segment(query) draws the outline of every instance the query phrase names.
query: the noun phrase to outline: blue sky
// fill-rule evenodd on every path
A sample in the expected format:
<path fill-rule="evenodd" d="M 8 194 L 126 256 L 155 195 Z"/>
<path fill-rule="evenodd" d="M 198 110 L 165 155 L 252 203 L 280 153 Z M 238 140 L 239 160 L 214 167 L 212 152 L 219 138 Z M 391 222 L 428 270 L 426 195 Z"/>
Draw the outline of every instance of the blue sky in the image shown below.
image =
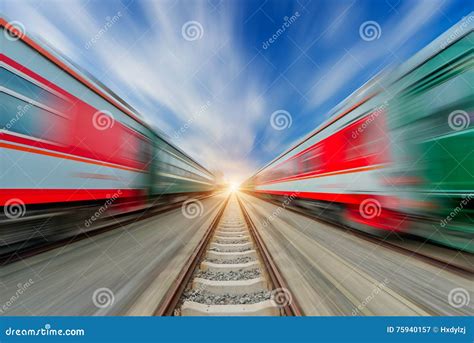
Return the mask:
<path fill-rule="evenodd" d="M 469 0 L 407 0 L 359 0 L 299 0 L 295 1 L 277 0 L 169 0 L 4 0 L 1 11 L 11 20 L 19 20 L 28 32 L 41 37 L 107 85 L 138 110 L 147 121 L 170 137 L 172 141 L 211 170 L 222 170 L 229 180 L 241 180 L 272 159 L 327 118 L 331 109 L 366 81 L 389 65 L 402 62 L 472 11 L 474 7 Z M 270 120 L 281 115 L 287 120 L 281 128 Z M 368 26 L 366 33 L 360 29 Z"/>

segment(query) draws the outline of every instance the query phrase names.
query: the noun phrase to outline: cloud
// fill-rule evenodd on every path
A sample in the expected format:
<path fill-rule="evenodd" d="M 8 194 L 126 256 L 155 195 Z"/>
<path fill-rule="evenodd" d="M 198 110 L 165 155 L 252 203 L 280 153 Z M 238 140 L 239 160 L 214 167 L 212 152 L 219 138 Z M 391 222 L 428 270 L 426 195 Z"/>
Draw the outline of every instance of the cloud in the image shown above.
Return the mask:
<path fill-rule="evenodd" d="M 7 16 L 27 24 L 27 32 L 36 32 L 106 84 L 137 109 L 153 126 L 167 134 L 176 144 L 209 169 L 224 171 L 229 179 L 242 179 L 258 167 L 262 160 L 270 160 L 299 135 L 311 130 L 322 120 L 330 105 L 352 91 L 351 87 L 367 75 L 373 74 L 383 67 L 386 61 L 396 59 L 397 54 L 413 50 L 416 34 L 429 27 L 448 5 L 447 2 L 427 0 L 405 2 L 389 13 L 388 18 L 380 21 L 382 35 L 379 40 L 367 42 L 358 37 L 359 24 L 375 18 L 365 17 L 366 9 L 354 2 L 331 6 L 323 14 L 319 13 L 319 6 L 308 3 L 304 9 L 296 1 L 291 11 L 284 8 L 274 17 L 279 19 L 268 26 L 269 32 L 274 32 L 284 11 L 291 13 L 297 10 L 301 12 L 301 18 L 268 50 L 259 52 L 251 49 L 252 40 L 241 35 L 250 28 L 264 31 L 259 16 L 268 16 L 260 11 L 239 23 L 239 13 L 243 12 L 238 2 L 185 1 L 105 1 L 62 0 L 24 1 L 4 0 Z M 290 111 L 294 124 L 285 131 L 276 131 L 269 125 L 270 115 L 280 109 Z M 185 28 L 191 23 L 198 36 L 184 36 Z M 119 11 L 120 19 L 104 32 L 104 28 Z M 302 49 L 309 49 L 306 55 L 301 55 Z M 262 8 L 270 14 L 268 5 Z M 258 50 L 262 44 L 257 39 Z"/>
<path fill-rule="evenodd" d="M 95 68 L 95 76 L 109 85 L 121 96 L 139 110 L 147 120 L 173 138 L 177 130 L 181 132 L 175 143 L 207 167 L 214 170 L 222 170 L 232 178 L 239 178 L 239 168 L 247 173 L 249 168 L 248 153 L 252 150 L 256 131 L 262 121 L 266 106 L 265 99 L 259 96 L 264 91 L 255 71 L 258 67 L 252 61 L 252 56 L 244 56 L 235 35 L 231 9 L 212 8 L 207 1 L 179 2 L 148 1 L 136 2 L 137 8 L 125 8 L 118 2 L 106 8 L 96 8 L 83 1 L 49 1 L 40 2 L 8 3 L 7 12 L 28 24 L 27 28 L 44 37 L 74 60 L 83 63 L 85 68 Z M 189 21 L 197 22 L 203 29 L 201 39 L 189 40 L 183 36 L 182 26 Z M 120 19 L 99 36 L 113 16 L 120 12 Z M 100 37 L 91 44 L 93 37 Z M 61 32 L 67 32 L 67 39 Z M 200 110 L 207 104 L 206 109 Z"/>

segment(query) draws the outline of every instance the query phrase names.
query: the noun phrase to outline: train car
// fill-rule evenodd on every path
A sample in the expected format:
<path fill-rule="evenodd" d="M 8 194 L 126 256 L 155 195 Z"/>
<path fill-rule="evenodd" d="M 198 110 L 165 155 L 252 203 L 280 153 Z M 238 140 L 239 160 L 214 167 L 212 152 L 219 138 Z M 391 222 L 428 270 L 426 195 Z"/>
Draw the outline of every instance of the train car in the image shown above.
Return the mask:
<path fill-rule="evenodd" d="M 414 234 L 457 249 L 473 252 L 474 224 L 474 118 L 473 24 L 474 16 L 472 13 L 402 65 L 379 75 L 351 95 L 337 107 L 331 117 L 313 132 L 260 170 L 245 183 L 249 191 L 274 197 L 291 196 L 295 203 L 309 210 L 355 228 L 380 235 L 390 232 Z"/>
<path fill-rule="evenodd" d="M 96 219 L 98 209 L 101 217 L 106 217 L 106 213 L 131 211 L 147 207 L 156 197 L 174 193 L 187 194 L 212 190 L 213 178 L 212 174 L 170 143 L 148 125 L 134 109 L 105 86 L 52 49 L 48 45 L 30 37 L 4 19 L 0 18 L 0 87 L 0 173 L 0 253 L 33 244 L 39 240 L 46 241 L 64 238 L 80 230 L 88 230 L 93 228 L 90 218 Z"/>
<path fill-rule="evenodd" d="M 164 194 L 172 194 L 177 195 L 181 194 L 205 192 L 213 191 L 215 186 L 214 175 L 205 168 L 196 162 L 179 148 L 173 145 L 160 135 L 156 135 L 154 142 L 155 144 L 155 157 L 152 163 L 152 169 L 153 179 L 150 193 L 154 196 L 161 196 Z"/>

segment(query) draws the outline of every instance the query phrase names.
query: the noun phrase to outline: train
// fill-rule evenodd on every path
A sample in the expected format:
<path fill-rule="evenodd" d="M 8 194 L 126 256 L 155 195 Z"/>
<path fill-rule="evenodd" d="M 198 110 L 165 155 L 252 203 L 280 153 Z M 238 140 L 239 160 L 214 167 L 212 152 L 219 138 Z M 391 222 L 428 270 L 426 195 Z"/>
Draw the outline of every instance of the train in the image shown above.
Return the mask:
<path fill-rule="evenodd" d="M 181 200 L 212 192 L 215 186 L 215 178 L 213 174 L 172 143 L 165 135 L 147 123 L 137 111 L 102 83 L 44 42 L 27 34 L 16 24 L 0 17 L 0 87 L 0 208 L 0 255 L 38 244 L 63 239 L 84 231 L 92 230 L 101 223 L 99 219 L 112 214 L 126 214 L 158 204 Z"/>
<path fill-rule="evenodd" d="M 261 169 L 243 183 L 242 189 L 257 196 L 280 200 L 285 199 L 286 203 L 351 228 L 384 237 L 405 235 L 430 241 L 457 250 L 474 252 L 474 97 L 473 29 L 474 15 L 472 12 L 405 62 L 379 73 L 334 108 L 322 124 Z"/>

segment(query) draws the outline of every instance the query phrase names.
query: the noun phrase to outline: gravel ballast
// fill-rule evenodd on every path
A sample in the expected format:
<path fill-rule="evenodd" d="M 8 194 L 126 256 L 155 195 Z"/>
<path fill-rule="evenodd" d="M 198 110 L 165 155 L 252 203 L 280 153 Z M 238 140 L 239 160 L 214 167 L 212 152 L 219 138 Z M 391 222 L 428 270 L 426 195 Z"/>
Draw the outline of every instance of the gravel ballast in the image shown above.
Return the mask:
<path fill-rule="evenodd" d="M 247 256 L 245 257 L 240 257 L 233 259 L 226 260 L 220 259 L 206 259 L 207 262 L 221 264 L 238 264 L 247 263 L 256 260 L 252 258 Z"/>
<path fill-rule="evenodd" d="M 236 250 L 232 250 L 232 251 L 228 249 L 224 248 L 212 248 L 208 249 L 211 251 L 222 252 L 243 252 L 252 250 L 252 248 L 248 247 L 244 248 L 243 248 Z"/>
<path fill-rule="evenodd" d="M 222 281 L 241 280 L 245 280 L 254 279 L 260 277 L 261 273 L 259 269 L 254 269 L 252 270 L 244 270 L 225 272 L 216 272 L 207 270 L 205 271 L 198 271 L 195 276 L 201 278 L 212 280 Z"/>
<path fill-rule="evenodd" d="M 184 300 L 196 302 L 209 305 L 217 305 L 240 304 L 250 304 L 257 303 L 262 301 L 271 299 L 271 291 L 263 291 L 241 295 L 226 294 L 222 295 L 218 295 L 201 290 L 197 289 L 193 289 L 185 292 L 184 295 Z"/>
<path fill-rule="evenodd" d="M 248 239 L 244 239 L 228 240 L 223 240 L 217 239 L 213 242 L 220 244 L 239 244 L 248 243 L 249 241 Z"/>

